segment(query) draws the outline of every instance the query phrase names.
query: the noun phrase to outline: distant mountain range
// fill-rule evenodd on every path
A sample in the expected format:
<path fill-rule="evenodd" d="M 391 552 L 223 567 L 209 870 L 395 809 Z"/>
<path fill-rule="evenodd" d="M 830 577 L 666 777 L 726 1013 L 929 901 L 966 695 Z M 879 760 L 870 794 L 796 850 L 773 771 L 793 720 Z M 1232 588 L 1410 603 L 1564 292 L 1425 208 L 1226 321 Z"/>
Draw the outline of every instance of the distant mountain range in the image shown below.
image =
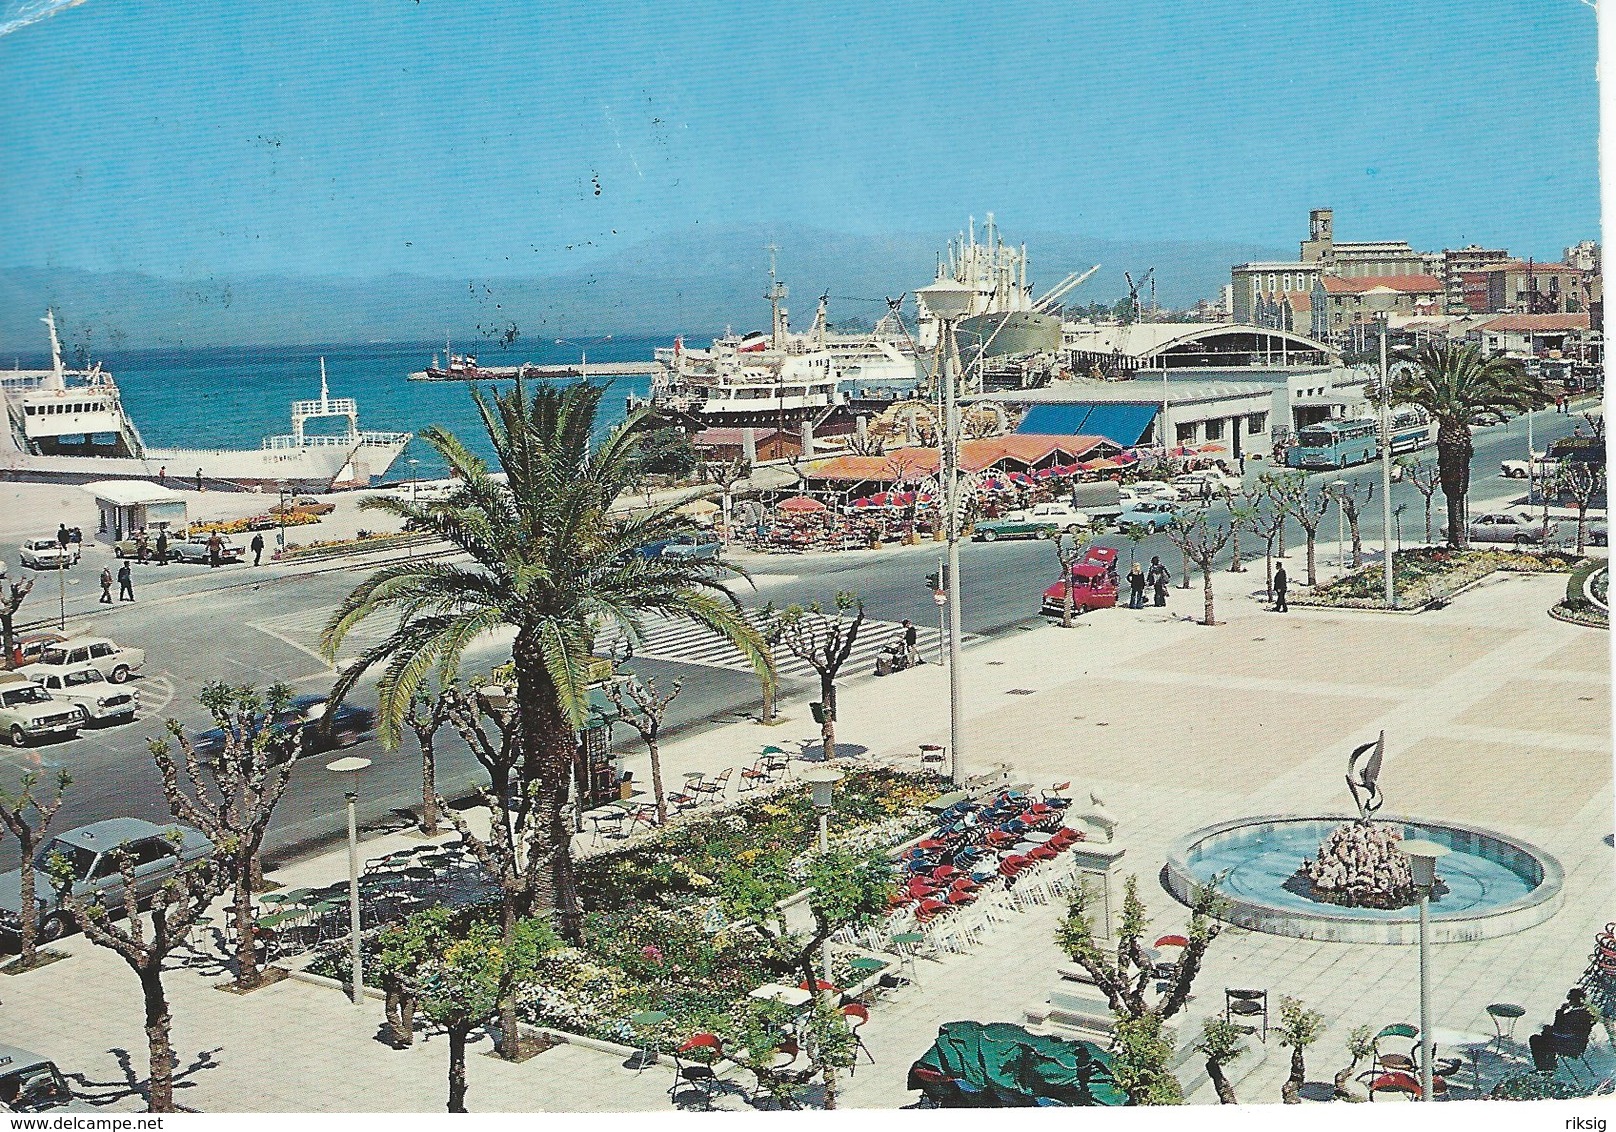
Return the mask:
<path fill-rule="evenodd" d="M 946 235 L 906 233 L 879 236 L 760 226 L 717 229 L 695 228 L 645 241 L 545 276 L 451 278 L 399 274 L 362 278 L 224 275 L 183 281 L 124 272 L 22 267 L 0 271 L 0 352 L 38 354 L 46 347 L 40 317 L 47 306 L 56 308 L 66 346 L 85 346 L 93 357 L 121 349 L 188 346 L 279 345 L 372 341 L 431 342 L 450 334 L 458 345 L 494 354 L 493 345 L 513 336 L 512 352 L 520 353 L 523 339 L 656 332 L 702 335 L 730 325 L 739 331 L 768 326 L 766 243 L 779 246 L 779 275 L 789 286 L 793 327 L 808 327 L 819 294 L 829 293 L 831 321 L 873 321 L 886 311 L 882 299 L 928 283 Z M 1211 241 L 1124 241 L 1032 232 L 1009 234 L 1028 247 L 1035 285 L 1051 286 L 1067 273 L 1103 263 L 1100 273 L 1068 296 L 1067 303 L 1113 302 L 1126 294 L 1123 270 L 1139 278 L 1154 265 L 1159 304 L 1178 308 L 1217 294 L 1234 263 L 1286 254 L 1273 246 Z"/>

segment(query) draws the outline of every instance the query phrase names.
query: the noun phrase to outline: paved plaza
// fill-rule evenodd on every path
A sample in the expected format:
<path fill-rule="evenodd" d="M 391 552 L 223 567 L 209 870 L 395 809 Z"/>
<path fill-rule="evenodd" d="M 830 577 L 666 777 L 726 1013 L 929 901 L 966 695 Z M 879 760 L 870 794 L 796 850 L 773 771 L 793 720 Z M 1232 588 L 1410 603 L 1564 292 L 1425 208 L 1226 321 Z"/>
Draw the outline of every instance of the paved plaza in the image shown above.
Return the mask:
<path fill-rule="evenodd" d="M 1272 614 L 1250 596 L 1260 573 L 1218 575 L 1220 626 L 1209 629 L 1186 619 L 1200 610 L 1200 589 L 1173 590 L 1169 610 L 1101 611 L 1067 631 L 1051 624 L 1009 632 L 967 650 L 966 770 L 1009 764 L 1016 779 L 1042 785 L 1071 779 L 1077 799 L 1093 793 L 1117 819 L 1123 872 L 1137 873 L 1157 934 L 1183 930 L 1188 916 L 1157 880 L 1169 843 L 1193 829 L 1240 816 L 1350 811 L 1343 775 L 1351 747 L 1386 730 L 1385 813 L 1484 826 L 1544 848 L 1565 867 L 1564 905 L 1548 921 L 1513 936 L 1434 947 L 1433 1011 L 1443 1029 L 1492 1032 L 1486 1005 L 1509 1000 L 1527 1008 L 1517 1039 L 1547 1020 L 1586 964 L 1594 932 L 1612 915 L 1608 636 L 1550 619 L 1545 612 L 1564 590 L 1564 575 L 1495 575 L 1442 610 L 1409 617 L 1311 610 Z M 380 1043 L 381 1003 L 354 1008 L 339 991 L 290 979 L 243 997 L 213 989 L 227 977 L 204 936 L 197 954 L 169 976 L 184 1105 L 206 1111 L 441 1110 L 446 1042 L 432 1035 L 402 1053 Z M 877 1060 L 843 1081 L 844 1104 L 877 1109 L 913 1104 L 904 1075 L 945 1021 L 1016 1021 L 1060 984 L 1053 930 L 1064 909 L 1058 900 L 991 929 L 974 952 L 919 962 L 916 984 L 883 992 L 863 1036 Z M 1326 1082 L 1348 1062 L 1344 1039 L 1355 1026 L 1414 1020 L 1418 1007 L 1415 948 L 1302 941 L 1230 928 L 1212 945 L 1181 1032 L 1193 1036 L 1233 985 L 1297 997 L 1323 1013 L 1329 1028 L 1308 1054 L 1310 1080 Z M 51 1054 L 87 1095 L 123 1110 L 141 1105 L 130 1089 L 145 1059 L 137 984 L 118 958 L 75 937 L 57 946 L 74 957 L 0 985 L 0 1026 L 15 1043 Z M 635 1074 L 615 1055 L 571 1044 L 516 1065 L 473 1056 L 469 1105 L 475 1111 L 668 1109 L 666 1064 Z M 920 743 L 946 740 L 945 670 L 933 665 L 847 688 L 841 699 L 838 737 L 877 758 L 912 763 Z M 777 728 L 737 723 L 667 743 L 662 760 L 669 775 L 749 763 L 763 744 L 809 745 L 817 733 L 802 703 L 789 702 Z M 1265 1056 L 1235 1066 L 1242 1101 L 1276 1103 L 1288 1060 L 1271 1034 Z M 346 874 L 339 851 L 301 861 L 273 875 L 290 886 L 331 882 Z M 367 858 L 416 841 L 392 832 L 366 839 Z M 1194 1059 L 1180 1074 L 1200 1102 L 1214 1100 Z M 743 1107 L 739 1093 L 720 1093 L 719 1107 Z M 1612 1061 L 1602 1033 L 1595 1030 L 1596 1057 Z M 637 754 L 627 761 L 641 782 L 649 771 Z"/>

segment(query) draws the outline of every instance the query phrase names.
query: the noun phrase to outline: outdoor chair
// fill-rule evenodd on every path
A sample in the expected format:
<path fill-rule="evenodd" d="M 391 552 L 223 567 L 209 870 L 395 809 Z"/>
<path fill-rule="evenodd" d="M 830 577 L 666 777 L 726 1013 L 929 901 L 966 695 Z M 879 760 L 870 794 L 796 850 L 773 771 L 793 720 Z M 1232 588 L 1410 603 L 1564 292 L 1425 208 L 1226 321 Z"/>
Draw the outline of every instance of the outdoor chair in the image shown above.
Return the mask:
<path fill-rule="evenodd" d="M 724 1057 L 721 1040 L 711 1033 L 697 1033 L 685 1042 L 674 1052 L 675 1078 L 668 1091 L 671 1099 L 677 1102 L 678 1092 L 682 1086 L 691 1086 L 701 1094 L 705 1110 L 712 1109 L 712 1095 L 717 1085 L 716 1064 Z"/>
<path fill-rule="evenodd" d="M 1179 959 L 1159 961 L 1155 964 L 1153 975 L 1158 979 L 1171 979 L 1176 976 L 1183 951 L 1189 944 L 1189 940 L 1182 935 L 1170 934 L 1158 938 L 1152 946 L 1158 951 L 1165 947 L 1177 948 Z"/>
<path fill-rule="evenodd" d="M 1378 1095 L 1384 1096 L 1388 1095 L 1411 1101 L 1420 1099 L 1421 1087 L 1417 1077 L 1403 1070 L 1377 1073 L 1369 1083 L 1368 1091 L 1370 1100 L 1374 1101 Z M 1433 1078 L 1433 1092 L 1438 1092 L 1437 1082 L 1440 1078 Z"/>
<path fill-rule="evenodd" d="M 717 778 L 710 781 L 703 780 L 691 786 L 692 790 L 707 796 L 711 800 L 716 802 L 722 799 L 726 791 L 728 782 L 735 768 L 731 767 L 724 770 Z"/>
<path fill-rule="evenodd" d="M 780 774 L 787 779 L 791 778 L 790 757 L 782 748 L 774 746 L 766 746 L 762 752 L 762 767 L 771 774 Z"/>
<path fill-rule="evenodd" d="M 1236 1016 L 1246 1019 L 1261 1019 L 1261 1041 L 1266 1042 L 1266 1033 L 1269 1022 L 1268 990 L 1226 988 L 1225 1020 L 1233 1025 Z M 1258 1033 L 1256 1026 L 1246 1025 L 1241 1027 L 1251 1033 Z"/>
<path fill-rule="evenodd" d="M 1556 1069 L 1563 1062 L 1567 1063 L 1567 1069 L 1573 1079 L 1580 1084 L 1580 1079 L 1570 1063 L 1574 1061 L 1581 1064 L 1588 1073 L 1591 1081 L 1597 1081 L 1597 1075 L 1586 1060 L 1591 1033 L 1577 1034 L 1569 1034 L 1550 1030 L 1549 1034 L 1551 1039 Z"/>
<path fill-rule="evenodd" d="M 623 831 L 625 815 L 622 810 L 613 810 L 606 813 L 599 813 L 588 815 L 593 824 L 593 834 L 592 847 L 600 847 L 605 839 L 622 839 L 626 836 Z"/>
<path fill-rule="evenodd" d="M 751 766 L 742 769 L 737 792 L 744 792 L 754 790 L 763 784 L 773 783 L 772 775 L 767 766 L 767 760 L 765 756 L 760 756 Z"/>

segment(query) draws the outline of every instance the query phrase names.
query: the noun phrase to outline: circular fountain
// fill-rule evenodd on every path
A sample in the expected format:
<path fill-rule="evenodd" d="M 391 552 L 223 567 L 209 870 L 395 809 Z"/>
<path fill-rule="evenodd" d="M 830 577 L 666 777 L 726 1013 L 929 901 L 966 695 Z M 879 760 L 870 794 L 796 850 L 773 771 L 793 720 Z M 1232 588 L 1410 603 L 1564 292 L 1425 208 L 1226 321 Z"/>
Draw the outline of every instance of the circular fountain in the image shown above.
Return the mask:
<path fill-rule="evenodd" d="M 1173 843 L 1162 875 L 1167 888 L 1184 903 L 1191 903 L 1194 889 L 1215 882 L 1225 905 L 1219 917 L 1250 929 L 1283 936 L 1345 942 L 1398 944 L 1418 941 L 1418 912 L 1414 906 L 1382 907 L 1338 903 L 1315 886 L 1302 865 L 1318 859 L 1321 849 L 1343 828 L 1363 823 L 1363 816 L 1336 815 L 1311 817 L 1275 816 L 1238 819 L 1200 829 Z M 1439 884 L 1429 906 L 1432 942 L 1467 941 L 1511 934 L 1547 920 L 1560 906 L 1563 871 L 1555 858 L 1529 844 L 1485 829 L 1405 818 L 1379 818 L 1374 822 L 1401 838 L 1431 840 L 1452 850 L 1439 865 Z"/>

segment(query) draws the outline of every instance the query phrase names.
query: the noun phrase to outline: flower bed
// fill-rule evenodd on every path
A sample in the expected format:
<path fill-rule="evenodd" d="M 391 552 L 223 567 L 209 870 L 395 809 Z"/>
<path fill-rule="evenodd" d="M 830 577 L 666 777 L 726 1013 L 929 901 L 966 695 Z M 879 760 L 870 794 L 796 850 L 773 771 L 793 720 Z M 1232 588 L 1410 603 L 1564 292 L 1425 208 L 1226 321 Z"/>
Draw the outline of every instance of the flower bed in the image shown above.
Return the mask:
<path fill-rule="evenodd" d="M 239 519 L 194 523 L 188 528 L 192 535 L 205 535 L 216 533 L 223 535 L 273 530 L 283 526 L 290 527 L 319 522 L 319 517 L 305 512 L 295 512 L 287 515 L 283 524 L 280 516 L 262 514 Z"/>
<path fill-rule="evenodd" d="M 1569 572 L 1582 560 L 1561 551 L 1486 550 L 1474 548 L 1459 550 L 1443 547 L 1426 547 L 1402 551 L 1395 555 L 1395 592 L 1397 609 L 1418 609 L 1496 571 L 1531 573 L 1542 572 Z M 1378 562 L 1316 588 L 1312 593 L 1292 598 L 1292 604 L 1341 608 L 1384 609 L 1383 568 Z"/>
<path fill-rule="evenodd" d="M 799 787 L 716 814 L 672 824 L 637 845 L 578 861 L 578 886 L 585 913 L 582 946 L 557 952 L 546 960 L 540 985 L 520 1002 L 525 1021 L 590 1037 L 634 1045 L 647 1039 L 627 1022 L 637 1012 L 658 1010 L 671 1016 L 651 1037 L 666 1050 L 695 1030 L 719 1024 L 752 989 L 771 980 L 798 982 L 796 970 L 758 933 L 728 923 L 713 891 L 723 870 L 738 864 L 764 870 L 793 870 L 817 835 L 817 821 L 806 788 Z M 836 789 L 837 807 L 829 820 L 832 847 L 851 849 L 893 848 L 935 821 L 923 806 L 952 787 L 942 777 L 873 768 L 848 770 Z M 346 944 L 340 942 L 321 951 L 306 968 L 312 973 L 342 979 L 347 973 Z M 487 904 L 462 910 L 466 918 L 492 916 L 497 909 Z M 839 967 L 832 975 L 843 986 L 856 978 L 851 971 Z"/>
<path fill-rule="evenodd" d="M 1568 579 L 1565 599 L 1551 610 L 1551 615 L 1561 620 L 1591 627 L 1609 629 L 1608 611 L 1588 600 L 1589 581 L 1591 577 L 1594 596 L 1608 605 L 1608 571 L 1603 560 L 1589 559 L 1578 565 Z"/>
<path fill-rule="evenodd" d="M 383 533 L 362 533 L 356 537 L 313 542 L 305 544 L 291 543 L 274 555 L 277 560 L 286 561 L 307 557 L 315 557 L 403 546 L 422 541 L 422 535 L 405 532 Z"/>

